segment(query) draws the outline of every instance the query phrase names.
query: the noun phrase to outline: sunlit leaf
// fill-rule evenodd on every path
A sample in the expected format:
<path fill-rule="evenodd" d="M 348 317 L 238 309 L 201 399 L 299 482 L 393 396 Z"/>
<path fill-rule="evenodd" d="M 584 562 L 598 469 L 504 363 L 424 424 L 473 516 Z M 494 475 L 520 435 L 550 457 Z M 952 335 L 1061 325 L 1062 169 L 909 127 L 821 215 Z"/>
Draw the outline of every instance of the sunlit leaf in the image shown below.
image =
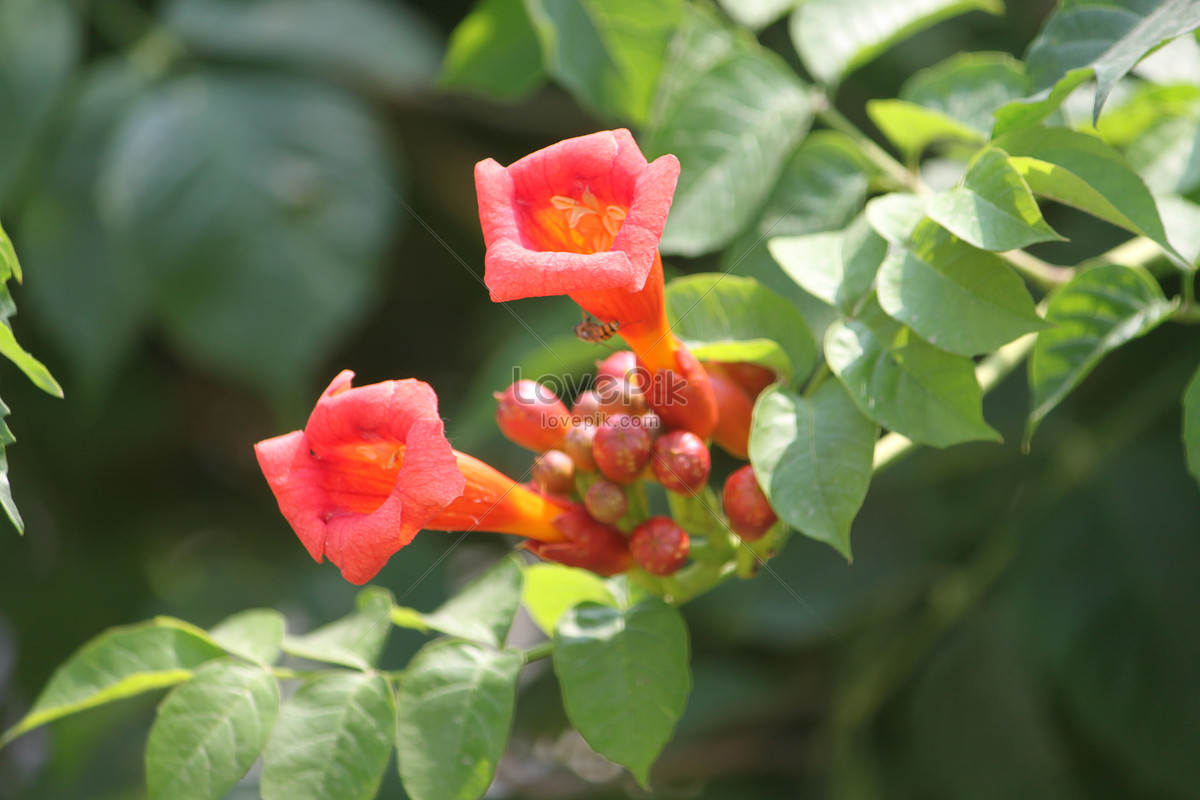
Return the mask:
<path fill-rule="evenodd" d="M 525 567 L 525 584 L 522 602 L 538 627 L 548 635 L 552 635 L 557 622 L 565 611 L 584 602 L 592 602 L 616 607 L 617 603 L 603 579 L 590 571 L 549 563 L 537 563 Z"/>
<path fill-rule="evenodd" d="M 888 249 L 887 241 L 872 229 L 864 216 L 860 216 L 843 231 L 819 233 L 805 236 L 777 237 L 768 241 L 770 252 L 782 269 L 807 292 L 846 313 L 851 313 L 857 304 L 871 291 L 877 270 Z"/>
<path fill-rule="evenodd" d="M 682 14 L 682 0 L 524 0 L 541 45 L 547 70 L 584 105 L 607 116 L 642 124 L 648 119 L 668 45 Z"/>
<path fill-rule="evenodd" d="M 149 800 L 218 800 L 233 788 L 259 756 L 274 723 L 279 703 L 279 690 L 275 678 L 264 669 L 223 660 L 203 664 L 190 680 L 173 690 L 160 705 L 146 745 L 146 775 Z"/>
<path fill-rule="evenodd" d="M 779 387 L 770 388 L 757 399 L 750 441 L 750 459 L 760 484 L 779 517 L 805 535 L 830 545 L 850 559 L 850 526 L 865 497 L 870 481 L 878 426 L 861 413 L 839 382 L 827 379 L 808 398 Z"/>
<path fill-rule="evenodd" d="M 277 659 L 285 632 L 285 623 L 283 615 L 272 609 L 249 609 L 230 616 L 211 629 L 208 634 L 217 644 L 232 654 L 268 665 Z"/>
<path fill-rule="evenodd" d="M 263 768 L 260 789 L 263 800 L 368 800 L 375 797 L 384 774 L 395 737 L 396 721 L 395 700 L 387 680 L 382 675 L 338 672 L 324 675 L 308 681 L 283 705 L 263 754 Z"/>
<path fill-rule="evenodd" d="M 483 0 L 458 25 L 452 33 L 439 78 L 439 85 L 452 89 L 469 89 L 500 97 L 515 98 L 525 95 L 544 82 L 547 76 L 542 60 L 539 40 L 527 13 L 523 0 Z"/>
<path fill-rule="evenodd" d="M 720 0 L 721 7 L 738 23 L 755 30 L 763 28 L 770 24 L 798 5 L 803 0 Z"/>
<path fill-rule="evenodd" d="M 523 583 L 523 572 L 516 556 L 507 556 L 454 595 L 435 611 L 422 615 L 422 621 L 429 627 L 442 632 L 498 647 L 503 645 L 521 600 Z"/>
<path fill-rule="evenodd" d="M 1155 200 L 1169 241 L 1183 257 L 1187 265 L 1194 270 L 1200 258 L 1200 205 L 1178 195 L 1159 195 Z"/>
<path fill-rule="evenodd" d="M 672 152 L 680 159 L 682 170 L 662 243 L 663 252 L 697 256 L 726 245 L 751 222 L 778 181 L 787 159 L 808 128 L 813 114 L 809 92 L 782 60 L 753 41 L 725 32 L 698 14 L 690 14 L 674 45 L 664 75 L 656 113 L 643 146 L 649 156 Z"/>
<path fill-rule="evenodd" d="M 792 16 L 790 26 L 792 39 L 808 71 L 824 84 L 835 85 L 848 73 L 873 59 L 892 45 L 942 20 L 973 10 L 1002 14 L 1003 6 L 999 0 L 909 0 L 899 3 L 888 0 L 806 0 Z"/>
<path fill-rule="evenodd" d="M 201 630 L 182 621 L 160 616 L 149 622 L 111 629 L 88 642 L 57 668 L 25 717 L 0 738 L 2 744 L 31 729 L 70 714 L 116 700 L 183 682 L 191 677 L 193 669 L 207 661 L 223 656 L 224 652 Z"/>
<path fill-rule="evenodd" d="M 926 215 L 965 241 L 984 250 L 999 251 L 1021 249 L 1038 242 L 1063 239 L 1045 221 L 1034 197 L 1019 172 L 1009 161 L 1006 153 L 995 148 L 987 148 L 976 156 L 959 186 L 933 196 L 926 205 Z"/>
<path fill-rule="evenodd" d="M 1184 260 L 1168 242 L 1152 195 L 1138 176 L 1130 170 L 1118 152 L 1096 137 L 1066 129 L 1032 127 L 996 139 L 995 146 L 1010 154 L 1010 159 L 1034 193 L 1077 208 L 1135 233 L 1147 236 L 1161 246 L 1168 255 L 1182 264 Z"/>
<path fill-rule="evenodd" d="M 1166 299 L 1154 278 L 1143 269 L 1111 264 L 1093 268 L 1080 273 L 1051 296 L 1045 318 L 1055 326 L 1040 333 L 1029 363 L 1029 381 L 1032 394 L 1032 405 L 1026 429 L 1026 443 L 1030 439 L 1043 418 L 1067 396 L 1095 367 L 1105 355 L 1121 345 L 1150 331 L 1163 321 L 1175 307 L 1175 303 Z"/>
<path fill-rule="evenodd" d="M 405 673 L 397 700 L 398 719 L 397 740 L 399 768 L 405 791 L 414 800 L 477 800 L 489 788 L 497 765 L 506 748 L 514 707 L 517 682 L 523 662 L 519 651 L 495 651 L 469 642 L 442 640 L 426 646 L 413 659 Z"/>
<path fill-rule="evenodd" d="M 894 248 L 880 266 L 877 281 L 879 305 L 893 318 L 908 325 L 925 340 L 947 351 L 967 356 L 991 352 L 1025 334 L 1045 327 L 1023 282 L 999 256 L 976 248 L 956 238 L 944 229 L 927 222 L 919 226 L 910 246 Z"/>
<path fill-rule="evenodd" d="M 906 244 L 911 237 L 918 224 L 925 216 L 925 205 L 928 201 L 928 197 L 902 192 L 893 192 L 873 198 L 867 203 L 865 209 L 865 216 L 871 227 L 889 242 L 896 244 Z"/>
<path fill-rule="evenodd" d="M 691 685 L 687 626 L 678 611 L 657 598 L 649 598 L 626 610 L 587 602 L 568 611 L 559 621 L 554 636 L 554 666 L 562 690 L 564 706 L 573 725 L 596 753 L 628 768 L 641 785 L 646 786 L 649 769 L 669 739 L 686 704 Z"/>
<path fill-rule="evenodd" d="M 968 356 L 990 352 L 1023 335 L 1045 327 L 1023 282 L 1000 257 L 967 244 L 936 225 L 927 222 L 919 226 L 910 246 L 894 248 L 880 266 L 877 281 L 878 303 L 889 316 L 907 325 L 928 342 L 950 352 Z"/>
<path fill-rule="evenodd" d="M 390 593 L 378 587 L 368 587 L 358 594 L 357 609 L 341 619 L 301 636 L 284 636 L 281 649 L 292 655 L 319 661 L 364 669 L 374 666 L 385 645 L 391 629 L 390 614 L 393 602 Z"/>
<path fill-rule="evenodd" d="M 1025 56 L 1029 76 L 1035 91 L 1050 89 L 1074 70 L 1086 69 L 1093 73 L 1097 83 L 1092 119 L 1097 119 L 1104 103 L 1116 82 L 1152 50 L 1163 42 L 1200 26 L 1200 2 L 1192 0 L 1079 0 L 1060 7 L 1047 21 Z"/>
<path fill-rule="evenodd" d="M 827 361 L 863 413 L 883 426 L 917 442 L 942 447 L 970 440 L 1000 441 L 1000 435 L 984 422 L 982 415 L 982 394 L 971 359 L 944 351 L 922 340 L 910 329 L 886 316 L 877 303 L 869 302 L 856 319 L 836 324 L 826 335 L 825 352 Z"/>
<path fill-rule="evenodd" d="M 686 342 L 696 357 L 703 360 L 759 363 L 794 381 L 803 380 L 812 370 L 816 357 L 816 346 L 803 317 L 787 299 L 773 292 L 753 279 L 716 273 L 702 273 L 672 280 L 666 290 L 667 315 L 674 332 Z"/>

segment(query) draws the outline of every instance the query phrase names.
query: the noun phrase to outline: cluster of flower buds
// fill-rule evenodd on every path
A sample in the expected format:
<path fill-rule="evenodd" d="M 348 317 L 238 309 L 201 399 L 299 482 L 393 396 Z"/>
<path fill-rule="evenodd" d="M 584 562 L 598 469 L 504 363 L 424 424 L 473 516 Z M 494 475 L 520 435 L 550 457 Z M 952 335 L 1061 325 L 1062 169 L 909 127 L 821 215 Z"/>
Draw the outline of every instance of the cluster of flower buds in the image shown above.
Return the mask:
<path fill-rule="evenodd" d="M 653 576 L 673 575 L 689 561 L 690 540 L 687 531 L 669 516 L 651 516 L 629 499 L 643 481 L 655 481 L 668 492 L 695 497 L 708 485 L 713 462 L 707 442 L 697 434 L 684 428 L 669 429 L 647 401 L 648 375 L 632 351 L 618 351 L 598 363 L 592 387 L 579 393 L 570 409 L 548 386 L 522 379 L 497 394 L 496 424 L 509 440 L 538 453 L 532 468 L 533 482 L 539 491 L 566 500 L 579 500 L 588 516 L 599 525 L 616 526 L 626 538 L 633 561 Z M 751 411 L 756 395 L 775 379 L 770 371 L 752 364 L 703 364 L 704 371 L 713 376 L 721 419 L 713 433 L 713 440 L 735 456 L 745 456 Z M 726 482 L 722 496 L 730 528 L 747 542 L 760 539 L 775 521 L 775 515 L 755 479 L 751 465 L 735 470 Z M 554 557 L 544 546 L 530 545 L 540 555 Z"/>
<path fill-rule="evenodd" d="M 504 167 L 488 158 L 475 166 L 481 226 L 486 246 L 485 281 L 493 301 L 566 294 L 598 322 L 581 324 L 576 333 L 589 342 L 619 336 L 629 348 L 600 362 L 593 387 L 574 398 L 572 408 L 539 382 L 522 380 L 497 395 L 497 425 L 510 440 L 538 454 L 528 486 L 449 446 L 433 388 L 413 378 L 352 387 L 353 372 L 341 372 L 324 392 L 304 429 L 257 443 L 258 461 L 286 519 L 315 560 L 331 559 L 349 581 L 365 583 L 422 529 L 489 531 L 523 536 L 529 549 L 544 558 L 611 576 L 637 564 L 652 575 L 671 576 L 689 562 L 689 534 L 671 518 L 649 515 L 643 489 L 648 479 L 683 497 L 706 492 L 711 469 L 710 440 L 735 457 L 746 459 L 754 398 L 776 378 L 771 371 L 750 364 L 701 364 L 671 329 L 666 311 L 663 266 L 658 248 L 681 167 L 670 154 L 648 163 L 627 130 L 615 130 L 564 140 Z M 722 494 L 731 529 L 747 541 L 762 537 L 776 519 L 748 465 L 730 475 Z"/>

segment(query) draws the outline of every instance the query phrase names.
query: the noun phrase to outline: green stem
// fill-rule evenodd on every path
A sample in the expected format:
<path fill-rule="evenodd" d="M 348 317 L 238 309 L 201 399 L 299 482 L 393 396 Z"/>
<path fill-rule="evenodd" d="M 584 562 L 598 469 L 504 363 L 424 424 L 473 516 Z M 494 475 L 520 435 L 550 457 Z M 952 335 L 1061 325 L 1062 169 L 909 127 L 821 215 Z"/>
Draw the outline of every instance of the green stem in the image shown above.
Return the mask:
<path fill-rule="evenodd" d="M 917 193 L 928 192 L 917 176 L 887 152 L 838 111 L 827 98 L 823 98 L 818 106 L 817 117 L 831 128 L 851 138 L 858 146 L 865 157 L 881 171 L 900 186 Z"/>
<path fill-rule="evenodd" d="M 523 660 L 525 664 L 550 657 L 553 653 L 554 646 L 553 642 L 549 640 L 538 645 L 536 645 L 522 652 Z"/>
<path fill-rule="evenodd" d="M 818 366 L 809 380 L 804 391 L 804 396 L 809 399 L 817 389 L 831 373 L 827 363 L 822 361 Z"/>

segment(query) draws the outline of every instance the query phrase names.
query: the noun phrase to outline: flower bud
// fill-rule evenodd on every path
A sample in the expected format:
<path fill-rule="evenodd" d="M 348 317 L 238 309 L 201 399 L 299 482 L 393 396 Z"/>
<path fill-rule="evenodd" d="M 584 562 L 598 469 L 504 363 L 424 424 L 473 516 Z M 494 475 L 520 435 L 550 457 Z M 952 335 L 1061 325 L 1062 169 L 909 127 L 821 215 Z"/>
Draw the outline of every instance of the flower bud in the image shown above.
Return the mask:
<path fill-rule="evenodd" d="M 629 540 L 629 547 L 634 559 L 643 569 L 652 574 L 662 576 L 670 575 L 678 571 L 687 561 L 690 545 L 689 537 L 686 531 L 668 517 L 656 516 L 648 519 L 635 528 Z"/>
<path fill-rule="evenodd" d="M 600 409 L 605 415 L 626 414 L 633 416 L 639 416 L 645 413 L 648 409 L 646 397 L 642 391 L 633 381 L 627 380 L 618 381 L 610 378 L 598 383 L 594 390 L 600 401 Z"/>
<path fill-rule="evenodd" d="M 730 526 L 743 540 L 754 541 L 759 540 L 777 520 L 777 516 L 759 486 L 752 465 L 745 465 L 730 475 L 723 488 L 722 501 Z"/>
<path fill-rule="evenodd" d="M 760 365 L 747 362 L 714 362 L 713 366 L 717 366 L 752 399 L 756 398 L 766 387 L 778 380 L 776 374 L 771 370 Z"/>
<path fill-rule="evenodd" d="M 752 419 L 754 400 L 730 375 L 725 365 L 714 363 L 704 364 L 716 401 L 719 415 L 717 425 L 712 434 L 713 441 L 724 450 L 737 458 L 744 459 L 748 457 L 748 442 Z"/>
<path fill-rule="evenodd" d="M 632 483 L 640 477 L 650 458 L 652 437 L 648 430 L 641 426 L 641 419 L 624 415 L 617 415 L 608 418 L 597 430 L 593 445 L 593 457 L 602 474 L 614 482 L 624 484 Z"/>
<path fill-rule="evenodd" d="M 594 382 L 598 387 L 610 380 L 623 382 L 631 377 L 630 373 L 634 372 L 638 367 L 636 355 L 631 351 L 626 350 L 615 352 L 596 364 L 597 368 Z"/>
<path fill-rule="evenodd" d="M 659 415 L 667 429 L 688 429 L 703 438 L 709 437 L 716 426 L 718 418 L 716 400 L 707 374 L 699 362 L 681 343 L 675 353 L 675 369 L 654 372 L 645 390 L 649 406 Z"/>
<path fill-rule="evenodd" d="M 624 489 L 617 484 L 607 480 L 600 480 L 590 486 L 585 494 L 584 505 L 590 515 L 600 522 L 611 524 L 615 523 L 625 515 L 628 507 L 628 499 Z"/>
<path fill-rule="evenodd" d="M 670 491 L 682 494 L 689 494 L 702 488 L 707 483 L 711 466 L 711 458 L 707 446 L 699 437 L 688 431 L 678 430 L 664 434 L 653 443 L 651 465 L 654 476 L 663 487 Z"/>
<path fill-rule="evenodd" d="M 569 414 L 565 405 L 549 388 L 535 381 L 519 379 L 503 392 L 493 394 L 498 401 L 496 420 L 501 432 L 514 443 L 536 452 L 543 452 L 558 446 L 570 424 Z"/>
<path fill-rule="evenodd" d="M 598 429 L 597 425 L 589 421 L 573 426 L 567 431 L 562 444 L 562 449 L 573 461 L 577 470 L 588 472 L 595 471 L 597 467 L 593 454 L 593 442 Z"/>
<path fill-rule="evenodd" d="M 583 508 L 576 507 L 555 518 L 554 524 L 565 537 L 565 541 L 553 542 L 528 541 L 525 546 L 540 557 L 569 566 L 587 569 L 604 576 L 610 576 L 627 570 L 632 562 L 627 540 L 617 528 L 602 523 L 589 516 Z"/>
<path fill-rule="evenodd" d="M 593 390 L 586 390 L 578 395 L 571 409 L 572 422 L 576 425 L 582 425 L 589 422 L 597 425 L 604 420 L 606 415 L 602 407 L 603 403 L 598 393 Z"/>
<path fill-rule="evenodd" d="M 566 453 L 560 450 L 549 450 L 535 458 L 532 470 L 532 477 L 542 492 L 550 494 L 566 495 L 571 493 L 575 487 L 574 481 L 575 463 Z"/>

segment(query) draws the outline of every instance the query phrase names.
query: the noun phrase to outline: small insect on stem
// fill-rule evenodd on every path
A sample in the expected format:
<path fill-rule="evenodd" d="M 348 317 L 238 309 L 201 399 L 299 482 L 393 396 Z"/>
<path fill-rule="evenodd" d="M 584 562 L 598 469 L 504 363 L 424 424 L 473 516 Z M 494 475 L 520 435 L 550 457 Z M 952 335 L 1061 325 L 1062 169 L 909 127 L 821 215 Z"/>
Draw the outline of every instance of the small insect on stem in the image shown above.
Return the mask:
<path fill-rule="evenodd" d="M 583 312 L 583 321 L 574 328 L 575 335 L 582 341 L 590 343 L 600 343 L 608 340 L 621 329 L 621 325 L 617 322 L 602 322 Z"/>

